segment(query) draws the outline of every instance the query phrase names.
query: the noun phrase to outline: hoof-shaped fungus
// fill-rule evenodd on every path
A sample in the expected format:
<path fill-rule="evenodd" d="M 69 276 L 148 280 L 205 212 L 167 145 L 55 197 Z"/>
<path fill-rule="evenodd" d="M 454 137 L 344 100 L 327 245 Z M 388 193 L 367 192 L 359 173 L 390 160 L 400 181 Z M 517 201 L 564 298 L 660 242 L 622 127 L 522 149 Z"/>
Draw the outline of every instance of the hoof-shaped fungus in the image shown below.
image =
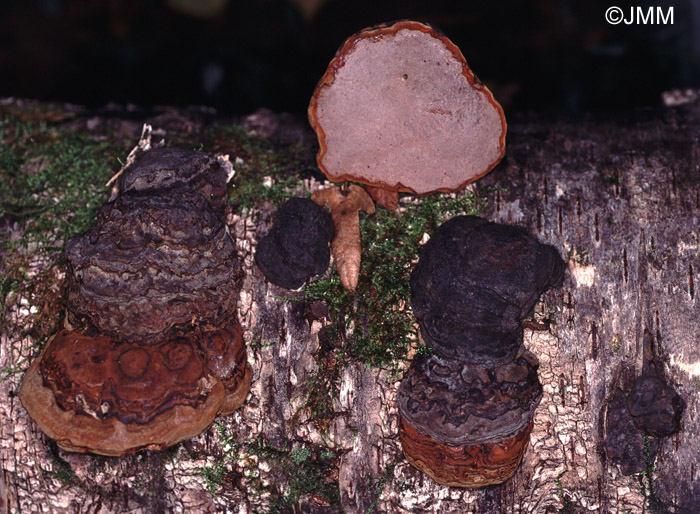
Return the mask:
<path fill-rule="evenodd" d="M 240 326 L 236 318 L 236 306 L 242 275 L 234 244 L 223 221 L 227 173 L 217 160 L 203 153 L 176 149 L 158 149 L 147 153 L 121 176 L 121 196 L 102 208 L 93 227 L 67 244 L 66 255 L 69 265 L 66 327 L 53 336 L 25 375 L 19 394 L 22 403 L 44 433 L 65 450 L 117 456 L 143 449 L 162 449 L 203 432 L 218 415 L 230 414 L 244 402 L 252 380 Z"/>
<path fill-rule="evenodd" d="M 433 356 L 416 358 L 404 377 L 397 393 L 400 417 L 400 439 L 408 461 L 441 484 L 464 487 L 480 487 L 502 483 L 514 474 L 527 448 L 535 410 L 542 396 L 542 387 L 537 376 L 538 359 L 524 348 L 520 322 L 545 290 L 562 282 L 565 265 L 554 248 L 540 243 L 522 229 L 493 223 L 473 216 L 459 216 L 442 224 L 424 247 L 411 279 L 412 304 L 425 344 L 435 352 Z"/>

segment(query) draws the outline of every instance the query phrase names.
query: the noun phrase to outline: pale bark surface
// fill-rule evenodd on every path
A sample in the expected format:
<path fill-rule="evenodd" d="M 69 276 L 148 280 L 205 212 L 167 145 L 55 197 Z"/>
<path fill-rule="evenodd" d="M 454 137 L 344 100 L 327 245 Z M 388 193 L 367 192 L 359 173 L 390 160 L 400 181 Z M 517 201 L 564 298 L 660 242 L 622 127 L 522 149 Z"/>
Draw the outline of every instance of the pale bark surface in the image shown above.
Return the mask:
<path fill-rule="evenodd" d="M 546 119 L 537 115 L 510 121 L 505 161 L 477 185 L 497 187 L 489 193 L 488 219 L 524 226 L 544 242 L 554 245 L 570 264 L 563 287 L 547 293 L 536 309 L 535 320 L 551 320 L 548 330 L 525 330 L 525 344 L 540 360 L 539 374 L 546 393 L 536 413 L 531 444 L 515 477 L 503 485 L 475 491 L 439 486 L 410 466 L 403 457 L 398 441 L 396 391 L 400 378 L 357 362 L 343 369 L 333 407 L 338 415 L 325 434 L 306 418 L 292 419 L 300 406 L 305 382 L 319 371 L 314 355 L 322 322 L 307 320 L 303 303 L 280 299 L 302 295 L 267 284 L 252 260 L 255 246 L 271 225 L 271 210 L 264 206 L 245 218 L 231 212 L 228 220 L 246 271 L 239 311 L 254 377 L 251 392 L 243 407 L 200 436 L 166 452 L 145 452 L 119 459 L 59 452 L 38 430 L 15 396 L 22 374 L 13 374 L 0 385 L 0 512 L 267 512 L 270 498 L 264 491 L 283 481 L 278 468 L 259 462 L 243 449 L 257 438 L 274 447 L 307 443 L 327 446 L 341 456 L 328 470 L 329 478 L 339 482 L 342 511 L 416 513 L 534 513 L 557 512 L 647 512 L 637 476 L 623 476 L 604 454 L 604 408 L 617 384 L 626 385 L 641 368 L 643 331 L 647 327 L 657 338 L 657 349 L 670 381 L 687 403 L 680 433 L 661 442 L 654 478 L 657 495 L 678 512 L 697 512 L 700 505 L 700 344 L 700 309 L 698 305 L 700 257 L 700 106 L 579 119 Z M 265 112 L 247 120 L 249 129 L 311 145 L 307 130 L 284 117 Z M 0 368 L 29 365 L 19 357 L 31 342 L 18 340 L 3 327 L 0 342 Z M 208 490 L 199 468 L 222 461 L 228 470 L 214 497 Z M 164 131 L 200 128 L 206 119 L 172 115 L 153 127 Z M 337 512 L 307 495 L 291 512 Z M 232 452 L 221 437 L 228 434 L 242 448 Z M 19 317 L 28 315 L 19 304 L 8 315 Z M 71 467 L 72 479 L 62 481 L 60 471 Z M 125 130 L 138 138 L 140 122 Z M 320 184 L 310 179 L 306 187 L 313 191 Z"/>

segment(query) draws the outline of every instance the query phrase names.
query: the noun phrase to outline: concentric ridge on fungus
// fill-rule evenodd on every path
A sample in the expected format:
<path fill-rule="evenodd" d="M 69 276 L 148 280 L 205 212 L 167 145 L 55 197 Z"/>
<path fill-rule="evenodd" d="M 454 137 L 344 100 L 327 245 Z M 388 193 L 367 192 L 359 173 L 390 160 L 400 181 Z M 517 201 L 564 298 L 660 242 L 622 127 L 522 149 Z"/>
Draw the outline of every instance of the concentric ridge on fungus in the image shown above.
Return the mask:
<path fill-rule="evenodd" d="M 510 363 L 491 369 L 485 369 L 459 361 L 448 361 L 435 356 L 422 356 L 414 359 L 399 387 L 397 397 L 399 412 L 402 418 L 418 431 L 445 445 L 458 446 L 491 443 L 512 437 L 531 421 L 542 394 L 542 387 L 537 376 L 538 361 L 531 353 L 524 351 L 520 356 Z"/>
<path fill-rule="evenodd" d="M 68 322 L 77 329 L 91 329 L 114 338 L 148 344 L 159 339 L 162 332 L 177 324 L 200 320 L 220 324 L 235 314 L 242 275 L 234 244 L 222 220 L 212 209 L 203 197 L 185 188 L 168 189 L 168 194 L 134 193 L 121 196 L 101 209 L 94 224 L 88 231 L 69 242 L 65 252 L 70 268 L 68 276 Z"/>
<path fill-rule="evenodd" d="M 217 416 L 229 414 L 242 405 L 249 389 L 252 375 L 235 309 L 243 274 L 233 241 L 223 221 L 227 173 L 217 160 L 200 152 L 175 149 L 160 149 L 149 152 L 124 172 L 120 180 L 121 195 L 99 211 L 94 226 L 68 243 L 65 254 L 69 263 L 66 328 L 54 335 L 31 365 L 21 384 L 20 400 L 41 429 L 64 450 L 116 456 L 146 448 L 161 449 L 203 432 Z"/>

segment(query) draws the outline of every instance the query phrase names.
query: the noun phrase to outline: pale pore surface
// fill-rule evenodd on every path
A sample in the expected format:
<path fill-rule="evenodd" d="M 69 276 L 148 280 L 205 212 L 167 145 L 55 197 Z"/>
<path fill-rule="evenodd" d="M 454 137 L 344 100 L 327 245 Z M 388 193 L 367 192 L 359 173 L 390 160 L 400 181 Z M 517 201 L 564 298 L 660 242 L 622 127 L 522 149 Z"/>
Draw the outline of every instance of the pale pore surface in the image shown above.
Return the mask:
<path fill-rule="evenodd" d="M 321 162 L 330 174 L 338 177 L 349 174 L 371 183 L 381 183 L 394 187 L 400 184 L 418 193 L 426 193 L 441 189 L 454 189 L 484 173 L 499 159 L 501 152 L 499 142 L 503 128 L 499 111 L 488 101 L 487 94 L 473 88 L 462 72 L 462 65 L 439 39 L 417 30 L 399 30 L 395 36 L 359 40 L 336 73 L 333 85 L 321 89 L 318 100 L 317 118 L 325 133 L 327 151 Z"/>

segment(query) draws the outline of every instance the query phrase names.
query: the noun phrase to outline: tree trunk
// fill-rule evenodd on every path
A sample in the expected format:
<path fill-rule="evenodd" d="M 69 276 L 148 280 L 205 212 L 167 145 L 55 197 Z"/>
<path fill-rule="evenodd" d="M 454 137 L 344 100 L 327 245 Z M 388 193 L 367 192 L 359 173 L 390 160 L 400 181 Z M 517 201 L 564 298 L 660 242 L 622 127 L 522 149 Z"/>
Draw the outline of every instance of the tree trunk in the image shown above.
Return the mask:
<path fill-rule="evenodd" d="M 525 329 L 525 344 L 540 360 L 539 376 L 544 388 L 529 448 L 515 477 L 500 486 L 470 490 L 440 486 L 406 463 L 398 440 L 396 390 L 401 377 L 354 362 L 338 372 L 333 408 L 337 415 L 324 432 L 299 411 L 309 380 L 322 374 L 327 364 L 314 358 L 323 321 L 309 318 L 300 294 L 269 285 L 253 262 L 254 245 L 269 228 L 271 208 L 261 207 L 245 218 L 235 212 L 228 218 L 247 272 L 238 309 L 253 370 L 252 391 L 243 407 L 200 436 L 165 452 L 144 452 L 118 459 L 63 453 L 42 435 L 15 397 L 22 374 L 11 375 L 0 384 L 0 512 L 239 512 L 350 512 L 444 513 L 645 512 L 649 502 L 640 491 L 639 475 L 624 476 L 606 452 L 606 407 L 616 387 L 628 387 L 641 368 L 643 330 L 652 331 L 670 383 L 687 403 L 680 433 L 661 441 L 652 478 L 655 497 L 671 512 L 697 512 L 700 507 L 700 416 L 700 344 L 700 310 L 698 306 L 700 257 L 700 105 L 577 119 L 523 116 L 510 121 L 506 157 L 498 168 L 478 182 L 477 189 L 489 188 L 486 218 L 525 227 L 544 242 L 554 245 L 570 264 L 563 287 L 547 292 L 534 313 L 542 325 Z M 262 112 L 246 120 L 246 128 L 314 148 L 306 128 L 288 117 Z M 294 496 L 293 470 L 317 462 L 326 482 L 339 488 L 339 507 L 310 492 Z M 15 350 L 21 343 L 3 326 L 0 348 L 0 368 L 27 367 Z M 328 449 L 329 455 L 293 453 L 305 445 Z M 210 121 L 179 112 L 195 131 Z M 187 124 L 170 122 L 160 127 L 167 134 Z M 218 462 L 222 464 L 213 487 L 210 472 Z M 89 133 L 88 123 L 75 125 Z M 137 123 L 128 132 L 136 137 Z M 295 498 L 291 505 L 279 498 Z"/>

